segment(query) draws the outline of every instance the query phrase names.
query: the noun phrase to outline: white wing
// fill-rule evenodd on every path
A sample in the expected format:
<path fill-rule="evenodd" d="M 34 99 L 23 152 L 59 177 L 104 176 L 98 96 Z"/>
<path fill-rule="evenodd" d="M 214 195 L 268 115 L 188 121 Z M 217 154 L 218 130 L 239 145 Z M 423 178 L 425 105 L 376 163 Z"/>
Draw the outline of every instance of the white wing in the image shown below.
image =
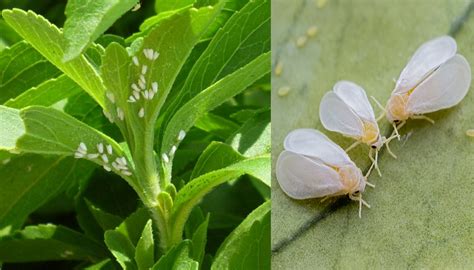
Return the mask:
<path fill-rule="evenodd" d="M 285 150 L 304 155 L 313 159 L 320 159 L 322 162 L 331 166 L 335 166 L 339 167 L 343 165 L 354 165 L 354 164 L 344 150 L 319 131 L 312 129 L 296 129 L 288 134 L 284 142 L 284 146 Z"/>
<path fill-rule="evenodd" d="M 372 107 L 363 88 L 356 84 L 352 82 L 348 81 L 339 81 L 334 86 L 333 90 L 337 95 L 340 98 L 360 117 L 366 120 L 375 121 L 375 115 Z"/>
<path fill-rule="evenodd" d="M 288 151 L 283 151 L 278 158 L 276 166 L 276 176 L 280 186 L 287 195 L 295 199 L 301 199 L 316 198 L 334 194 L 343 189 L 340 177 L 334 170 L 327 166 L 298 154 Z"/>
<path fill-rule="evenodd" d="M 429 41 L 420 46 L 417 50 L 401 73 L 393 93 L 403 94 L 412 89 L 417 85 L 435 69 L 455 55 L 457 48 L 456 41 L 452 38 L 448 36 L 442 36 Z"/>
<path fill-rule="evenodd" d="M 465 58 L 460 55 L 456 55 L 444 64 L 442 65 L 417 87 L 410 96 L 407 103 L 407 111 L 411 114 L 422 114 L 432 112 L 451 107 L 459 103 L 467 93 L 469 89 L 471 81 L 471 70 L 469 64 Z"/>
<path fill-rule="evenodd" d="M 337 94 L 333 92 L 327 92 L 323 97 L 320 104 L 319 112 L 320 120 L 325 128 L 329 130 L 341 133 L 347 136 L 358 137 L 363 136 L 363 124 L 359 117 Z"/>

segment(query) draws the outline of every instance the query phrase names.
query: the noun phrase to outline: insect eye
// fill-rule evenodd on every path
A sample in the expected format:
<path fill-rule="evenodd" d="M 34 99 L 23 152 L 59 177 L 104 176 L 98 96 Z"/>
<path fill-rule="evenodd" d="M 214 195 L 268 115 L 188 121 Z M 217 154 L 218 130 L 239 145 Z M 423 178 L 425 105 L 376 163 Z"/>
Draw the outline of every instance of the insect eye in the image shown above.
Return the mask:
<path fill-rule="evenodd" d="M 399 123 L 401 121 L 399 120 L 394 120 L 394 123 Z"/>
<path fill-rule="evenodd" d="M 371 146 L 372 149 L 376 149 L 376 146 L 375 145 L 371 145 Z"/>

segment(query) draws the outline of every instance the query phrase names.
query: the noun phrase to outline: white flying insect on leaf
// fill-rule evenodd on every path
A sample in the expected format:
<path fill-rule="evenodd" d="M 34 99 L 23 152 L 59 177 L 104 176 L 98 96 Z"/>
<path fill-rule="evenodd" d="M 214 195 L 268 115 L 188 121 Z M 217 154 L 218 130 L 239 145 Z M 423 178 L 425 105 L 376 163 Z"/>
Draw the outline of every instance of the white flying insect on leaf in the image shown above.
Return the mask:
<path fill-rule="evenodd" d="M 369 156 L 373 163 L 369 170 L 369 173 L 374 166 L 381 176 L 377 163 L 379 149 L 387 142 L 395 137 L 387 139 L 381 136 L 379 128 L 371 105 L 363 88 L 353 82 L 347 81 L 339 81 L 334 85 L 333 90 L 325 94 L 321 100 L 319 113 L 321 122 L 326 129 L 343 134 L 345 136 L 353 138 L 357 141 L 349 147 L 346 151 L 347 152 L 359 144 L 364 143 L 371 147 Z M 395 157 L 389 149 L 387 150 Z M 373 155 L 375 149 L 375 159 Z"/>
<path fill-rule="evenodd" d="M 402 71 L 386 107 L 386 114 L 387 118 L 394 126 L 396 135 L 398 135 L 398 130 L 405 122 L 408 118 L 417 119 L 424 119 L 434 123 L 434 121 L 422 114 L 434 112 L 443 109 L 449 108 L 458 104 L 465 96 L 469 89 L 471 81 L 471 71 L 469 63 L 462 55 L 456 54 L 457 48 L 455 40 L 448 36 L 443 36 L 431 40 L 420 46 Z M 400 123 L 398 127 L 394 125 Z"/>
<path fill-rule="evenodd" d="M 296 199 L 304 199 L 348 195 L 353 200 L 359 201 L 359 216 L 361 216 L 361 208 L 363 204 L 370 208 L 370 207 L 362 198 L 362 193 L 368 184 L 360 169 L 354 163 L 349 157 L 344 150 L 319 131 L 312 129 L 296 129 L 288 134 L 284 142 L 284 146 L 285 150 L 279 155 L 276 166 L 276 176 L 282 190 L 290 197 Z"/>

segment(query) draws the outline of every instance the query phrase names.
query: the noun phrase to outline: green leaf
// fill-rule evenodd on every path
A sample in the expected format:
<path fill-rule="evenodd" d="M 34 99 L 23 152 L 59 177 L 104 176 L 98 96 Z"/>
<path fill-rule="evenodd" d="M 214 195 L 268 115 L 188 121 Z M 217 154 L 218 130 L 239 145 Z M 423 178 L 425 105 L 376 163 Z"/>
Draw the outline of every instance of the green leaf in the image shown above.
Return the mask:
<path fill-rule="evenodd" d="M 173 224 L 172 241 L 179 241 L 181 238 L 185 222 L 194 206 L 198 204 L 204 196 L 208 193 L 215 187 L 223 183 L 234 179 L 244 174 L 248 174 L 258 178 L 269 185 L 270 179 L 269 156 L 262 156 L 241 161 L 223 169 L 213 171 L 195 178 L 181 189 L 176 196 L 174 203 L 170 220 L 170 224 Z"/>
<path fill-rule="evenodd" d="M 9 47 L 18 42 L 21 41 L 21 37 L 10 27 L 7 25 L 3 19 L 0 19 L 0 33 L 2 33 L 2 35 L 0 38 L 0 51 L 4 50 L 5 48 Z"/>
<path fill-rule="evenodd" d="M 105 231 L 113 229 L 119 225 L 121 223 L 122 219 L 118 216 L 108 213 L 97 207 L 92 203 L 90 201 L 86 200 L 86 204 L 89 210 L 92 214 L 95 219 L 102 229 L 103 230 Z"/>
<path fill-rule="evenodd" d="M 254 0 L 248 2 L 242 9 L 235 13 L 215 35 L 211 42 L 195 64 L 188 76 L 184 85 L 177 94 L 177 96 L 166 110 L 166 114 L 162 125 L 166 125 L 180 108 L 188 101 L 202 91 L 222 79 L 226 76 L 235 72 L 252 62 L 262 54 L 270 51 L 270 1 L 266 0 Z"/>
<path fill-rule="evenodd" d="M 4 125 L 5 129 L 0 130 L 0 137 L 5 138 L 0 146 L 1 148 L 18 152 L 48 154 L 52 154 L 68 156 L 74 155 L 79 143 L 83 142 L 88 146 L 89 152 L 95 151 L 95 146 L 99 143 L 103 143 L 112 145 L 113 149 L 118 155 L 123 154 L 120 146 L 114 141 L 105 135 L 66 114 L 51 108 L 37 106 L 33 106 L 20 110 L 12 109 L 4 106 L 0 106 L 0 114 L 3 118 L 0 123 Z M 9 126 L 13 127 L 9 130 L 5 127 Z M 100 163 L 97 159 L 93 159 L 96 163 Z"/>
<path fill-rule="evenodd" d="M 271 128 L 270 121 L 271 115 L 270 110 L 266 110 L 259 113 L 245 122 L 239 130 L 230 138 L 227 141 L 233 148 L 241 153 L 245 156 L 250 157 L 270 153 L 271 147 Z"/>
<path fill-rule="evenodd" d="M 45 157 L 37 155 L 14 156 L 9 161 L 0 166 L 0 184 L 3 188 L 0 191 L 0 231 L 5 232 L 12 231 L 19 228 L 26 219 L 28 215 L 36 210 L 49 200 L 68 189 L 71 185 L 76 184 L 81 180 L 82 175 L 89 176 L 85 171 L 81 171 L 81 174 L 77 174 L 77 170 L 83 169 L 82 161 L 61 157 Z"/>
<path fill-rule="evenodd" d="M 98 73 L 84 55 L 77 58 L 66 63 L 62 62 L 66 48 L 67 42 L 61 31 L 55 26 L 48 22 L 45 18 L 30 11 L 27 12 L 17 9 L 11 10 L 3 10 L 2 15 L 7 23 L 47 59 L 67 75 L 79 85 L 104 108 L 104 94 L 105 90 L 101 79 Z"/>
<path fill-rule="evenodd" d="M 204 258 L 206 245 L 207 241 L 207 231 L 209 223 L 209 219 L 210 215 L 208 214 L 204 222 L 201 223 L 198 227 L 194 233 L 192 237 L 192 252 L 191 257 L 195 260 L 201 265 L 202 262 Z"/>
<path fill-rule="evenodd" d="M 95 260 L 103 258 L 107 256 L 107 250 L 96 242 L 77 232 L 62 226 L 49 224 L 47 225 L 29 226 L 24 229 L 13 234 L 13 235 L 0 238 L 0 261 L 5 262 L 24 262 L 41 261 L 64 260 Z"/>
<path fill-rule="evenodd" d="M 0 54 L 0 103 L 4 103 L 8 99 L 13 98 L 20 94 L 24 91 L 41 83 L 49 79 L 60 75 L 60 71 L 43 57 L 35 49 L 25 42 L 19 42 L 10 48 L 3 50 Z"/>
<path fill-rule="evenodd" d="M 87 154 L 97 154 L 97 145 L 102 143 L 105 151 L 107 145 L 112 146 L 112 154 L 108 154 L 108 159 L 110 159 L 110 163 L 103 161 L 103 157 L 94 157 L 82 156 L 89 160 L 106 168 L 114 159 L 125 157 L 125 154 L 119 144 L 104 134 L 92 128 L 64 113 L 51 108 L 37 106 L 33 106 L 18 110 L 2 106 L 0 106 L 0 114 L 2 117 L 0 123 L 0 139 L 0 149 L 4 149 L 13 152 L 48 154 L 79 157 L 76 152 L 82 142 L 87 148 Z M 136 186 L 133 176 L 123 174 L 123 171 L 116 168 L 108 167 L 128 182 L 138 192 L 142 192 Z M 131 172 L 132 168 L 128 165 Z"/>
<path fill-rule="evenodd" d="M 18 110 L 7 108 L 9 107 L 0 106 L 0 115 L 2 116 L 0 122 L 0 149 L 5 150 L 12 150 L 16 148 L 16 143 L 18 138 L 22 136 L 25 132 L 25 126 L 22 119 L 19 114 Z"/>
<path fill-rule="evenodd" d="M 472 86 L 464 100 L 455 107 L 427 115 L 436 121 L 434 125 L 421 120 L 411 120 L 401 129 L 402 141 L 392 141 L 390 148 L 399 157 L 395 160 L 384 151 L 379 154 L 378 164 L 383 175 L 381 179 L 375 172 L 367 180 L 376 185 L 375 189 L 367 188 L 363 198 L 373 207 L 363 210 L 361 220 L 357 216 L 358 205 L 346 199 L 321 203 L 317 200 L 296 201 L 288 198 L 281 190 L 275 178 L 272 183 L 272 267 L 280 269 L 301 269 L 314 268 L 316 261 L 318 268 L 410 269 L 457 269 L 470 268 L 474 263 L 472 230 L 474 194 L 465 190 L 472 188 L 474 142 L 465 135 L 466 130 L 473 127 L 474 111 L 474 93 Z M 472 42 L 474 23 L 473 13 L 462 18 L 472 6 L 469 2 L 440 0 L 427 2 L 419 1 L 397 4 L 391 1 L 373 1 L 353 2 L 340 5 L 335 1 L 329 1 L 323 9 L 305 8 L 305 1 L 296 1 L 291 5 L 274 1 L 273 26 L 274 46 L 274 61 L 283 63 L 284 70 L 280 77 L 273 77 L 273 90 L 289 84 L 292 89 L 286 97 L 279 97 L 275 90 L 272 96 L 273 147 L 272 160 L 276 162 L 286 135 L 295 128 L 312 127 L 325 131 L 318 119 L 319 102 L 324 94 L 340 79 L 351 80 L 365 88 L 368 96 L 373 95 L 384 105 L 394 87 L 392 79 L 397 77 L 417 48 L 426 40 L 449 33 L 457 40 L 458 50 L 472 65 L 474 61 L 474 49 Z M 305 34 L 309 22 L 316 24 L 320 31 L 314 39 L 309 40 L 304 48 L 296 49 L 293 38 Z M 362 170 L 369 168 L 368 147 L 360 146 L 348 153 Z M 354 141 L 330 132 L 324 132 L 344 148 Z M 380 130 L 384 136 L 392 130 L 385 119 Z M 425 18 L 439 18 L 434 21 Z"/>
<path fill-rule="evenodd" d="M 127 237 L 131 242 L 134 246 L 138 243 L 143 231 L 143 229 L 150 218 L 148 211 L 144 208 L 140 208 L 132 214 L 123 221 L 115 230 L 115 231 L 119 232 Z"/>
<path fill-rule="evenodd" d="M 180 269 L 193 270 L 199 270 L 199 263 L 190 258 L 190 251 L 192 244 L 190 240 L 184 240 L 178 245 L 169 250 L 165 255 L 161 257 L 159 261 L 150 269 L 154 270 L 169 269 L 176 270 Z"/>
<path fill-rule="evenodd" d="M 207 113 L 197 119 L 195 123 L 195 127 L 212 134 L 215 135 L 221 139 L 226 139 L 234 133 L 239 127 L 236 123 L 221 116 L 211 113 Z"/>
<path fill-rule="evenodd" d="M 176 135 L 181 130 L 187 131 L 201 115 L 213 109 L 225 101 L 243 91 L 250 85 L 261 77 L 268 73 L 270 68 L 269 63 L 270 54 L 265 53 L 258 57 L 249 64 L 214 84 L 190 100 L 177 111 L 166 127 L 161 148 L 163 152 L 167 152 L 176 142 Z"/>
<path fill-rule="evenodd" d="M 116 268 L 115 269 L 113 262 L 110 260 L 112 259 L 106 259 L 94 264 L 89 266 L 83 269 L 88 270 L 115 270 Z"/>
<path fill-rule="evenodd" d="M 78 85 L 68 77 L 64 75 L 59 76 L 59 77 L 45 81 L 38 86 L 33 87 L 27 90 L 20 95 L 13 99 L 8 100 L 4 105 L 14 108 L 22 108 L 33 105 L 50 106 L 54 104 L 59 101 L 74 95 L 81 92 L 82 90 L 79 85 Z"/>
<path fill-rule="evenodd" d="M 139 270 L 147 270 L 151 268 L 155 262 L 154 257 L 154 243 L 152 226 L 152 222 L 150 219 L 146 224 L 144 228 L 141 236 L 137 244 L 135 252 L 135 260 L 137 264 Z"/>
<path fill-rule="evenodd" d="M 232 164 L 236 163 L 245 159 L 244 157 L 234 150 L 227 144 L 219 142 L 212 142 L 202 153 L 199 158 L 194 167 L 193 171 L 191 175 L 191 180 L 206 173 L 226 167 Z"/>
<path fill-rule="evenodd" d="M 105 242 L 107 246 L 123 269 L 128 269 L 132 270 L 137 269 L 134 259 L 135 248 L 128 237 L 117 231 L 113 230 L 108 230 L 110 231 L 105 232 Z"/>
<path fill-rule="evenodd" d="M 226 239 L 217 252 L 213 263 L 211 269 L 270 269 L 270 218 L 271 202 L 267 201 L 251 213 Z"/>
<path fill-rule="evenodd" d="M 171 0 L 173 1 L 167 0 L 155 0 L 155 9 L 156 13 L 160 13 L 168 11 L 173 11 L 192 6 L 196 0 Z"/>
<path fill-rule="evenodd" d="M 99 1 L 77 0 L 69 0 L 67 4 L 65 12 L 67 19 L 64 25 L 64 36 L 68 43 L 67 48 L 64 54 L 64 61 L 69 61 L 80 55 L 89 44 L 95 40 L 109 28 L 113 23 L 137 4 L 137 0 L 115 0 Z"/>

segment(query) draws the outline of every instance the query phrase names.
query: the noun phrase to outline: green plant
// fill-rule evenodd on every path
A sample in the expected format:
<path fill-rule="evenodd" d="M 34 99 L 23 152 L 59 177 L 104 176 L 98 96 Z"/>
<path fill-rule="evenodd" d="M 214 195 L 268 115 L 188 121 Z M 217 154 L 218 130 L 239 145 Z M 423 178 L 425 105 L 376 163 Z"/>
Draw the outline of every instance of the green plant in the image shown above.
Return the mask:
<path fill-rule="evenodd" d="M 1 87 L 9 90 L 1 94 L 0 119 L 1 178 L 0 207 L 0 262 L 15 262 L 62 260 L 81 260 L 81 267 L 94 263 L 90 268 L 114 267 L 113 256 L 123 269 L 223 269 L 263 267 L 269 269 L 269 200 L 270 172 L 270 116 L 267 102 L 270 64 L 270 6 L 268 0 L 232 1 L 156 1 L 157 14 L 143 23 L 139 32 L 125 39 L 118 36 L 102 34 L 120 17 L 138 4 L 136 0 L 114 0 L 97 2 L 69 0 L 66 7 L 67 17 L 63 31 L 34 12 L 17 9 L 3 10 L 2 15 L 6 22 L 23 40 L 0 52 L 0 64 L 4 80 Z M 213 211 L 200 209 L 199 203 L 220 184 L 230 182 L 229 187 L 234 188 L 244 178 L 252 182 L 246 188 L 253 190 L 254 206 L 260 204 L 248 217 L 223 228 L 235 228 L 217 251 L 206 249 L 208 225 L 214 221 Z M 22 229 L 26 219 L 48 201 L 43 211 L 58 210 L 58 203 L 50 199 L 64 200 L 72 197 L 81 233 L 59 224 L 33 224 Z M 106 173 L 95 180 L 94 163 L 125 180 L 138 196 L 141 203 L 137 205 L 127 187 L 109 180 L 105 183 L 96 183 L 112 176 Z M 110 200 L 124 200 L 126 210 L 119 214 L 106 211 L 107 197 L 118 195 Z M 90 195 L 96 190 L 108 190 L 104 185 L 117 186 L 117 194 Z M 225 204 L 225 196 L 213 202 Z"/>

